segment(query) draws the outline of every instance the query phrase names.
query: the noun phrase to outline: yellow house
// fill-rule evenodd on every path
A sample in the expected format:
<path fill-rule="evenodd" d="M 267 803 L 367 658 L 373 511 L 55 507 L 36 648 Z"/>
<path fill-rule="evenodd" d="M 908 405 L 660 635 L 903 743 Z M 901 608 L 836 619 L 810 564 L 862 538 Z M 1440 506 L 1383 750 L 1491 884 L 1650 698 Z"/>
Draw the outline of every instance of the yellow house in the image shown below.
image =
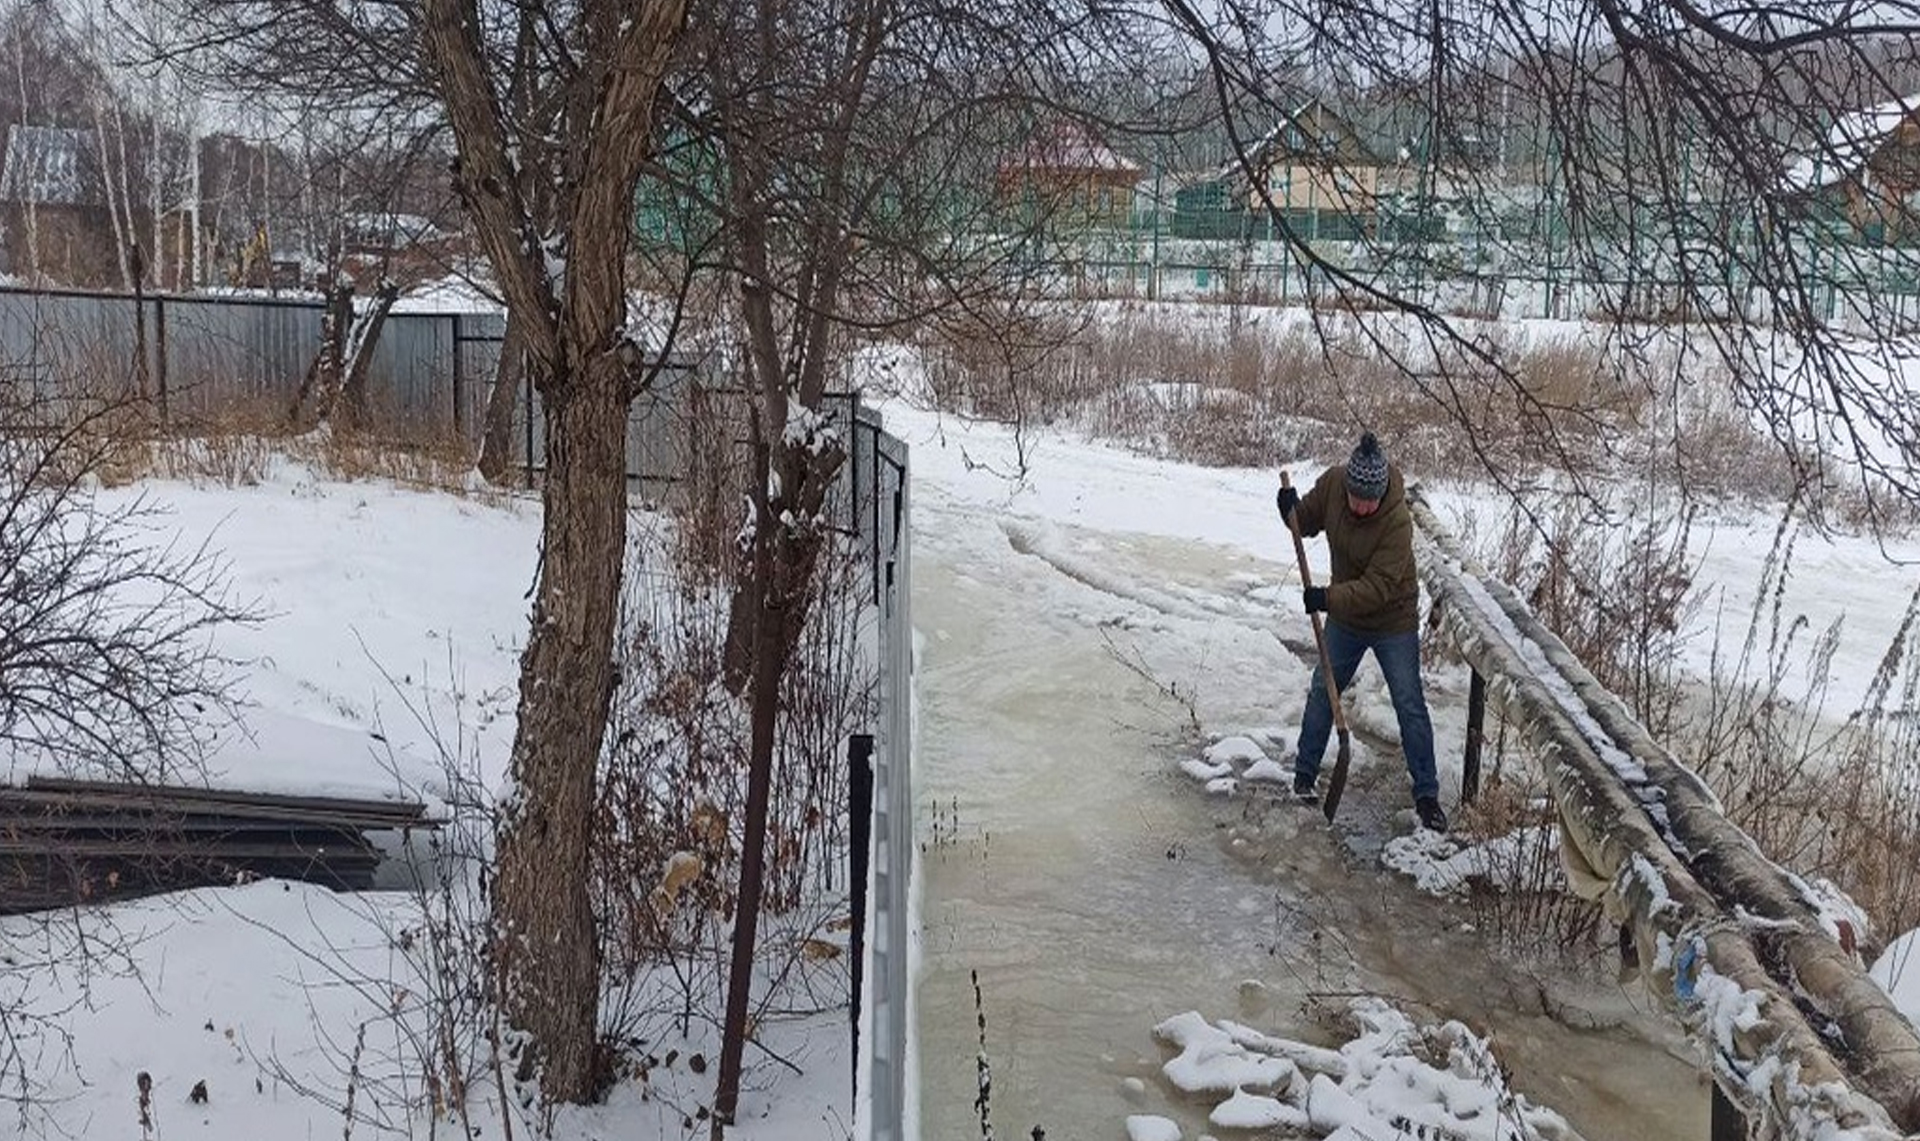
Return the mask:
<path fill-rule="evenodd" d="M 1287 115 L 1253 147 L 1251 158 L 1258 181 L 1247 189 L 1247 208 L 1262 214 L 1270 207 L 1281 212 L 1291 227 L 1304 228 L 1307 237 L 1356 237 L 1372 228 L 1382 168 L 1387 165 L 1365 142 L 1346 119 L 1315 98 Z"/>

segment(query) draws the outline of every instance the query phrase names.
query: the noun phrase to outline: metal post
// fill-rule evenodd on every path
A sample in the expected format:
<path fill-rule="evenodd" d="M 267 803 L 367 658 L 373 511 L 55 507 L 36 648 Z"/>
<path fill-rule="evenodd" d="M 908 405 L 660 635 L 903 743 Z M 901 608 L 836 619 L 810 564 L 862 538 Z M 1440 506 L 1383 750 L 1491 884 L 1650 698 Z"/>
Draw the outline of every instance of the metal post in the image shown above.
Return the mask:
<path fill-rule="evenodd" d="M 1309 172 L 1308 179 L 1308 215 L 1307 240 L 1310 244 L 1319 240 L 1319 215 L 1320 209 L 1317 199 L 1318 180 L 1313 172 Z"/>
<path fill-rule="evenodd" d="M 457 436 L 463 434 L 464 424 L 463 397 L 464 379 L 462 317 L 458 312 L 451 316 L 452 332 L 452 356 L 451 369 L 453 426 Z"/>
<path fill-rule="evenodd" d="M 155 353 L 157 396 L 157 406 L 161 423 L 166 423 L 168 419 L 168 360 L 165 298 L 155 297 L 156 338 Z"/>
<path fill-rule="evenodd" d="M 1483 729 L 1486 698 L 1486 680 L 1477 669 L 1471 672 L 1469 692 L 1462 785 L 1462 800 L 1472 802 L 1477 796 L 1480 784 L 1482 742 L 1484 738 Z"/>
<path fill-rule="evenodd" d="M 872 577 L 873 604 L 877 606 L 881 604 L 880 554 L 881 550 L 880 526 L 882 522 L 879 479 L 881 455 L 879 438 L 881 429 L 877 424 L 869 427 L 871 440 L 869 446 L 870 489 L 868 498 L 871 504 L 871 516 L 869 524 L 869 561 Z"/>
<path fill-rule="evenodd" d="M 1742 1114 L 1729 1100 L 1716 1082 L 1712 1086 L 1710 1117 L 1710 1141 L 1744 1141 L 1747 1137 L 1746 1123 Z"/>
<path fill-rule="evenodd" d="M 1159 295 L 1158 278 L 1163 175 L 1162 164 L 1156 154 L 1156 162 L 1153 207 L 1153 224 L 1147 295 L 1149 300 L 1157 300 Z"/>
<path fill-rule="evenodd" d="M 852 1052 L 853 1089 L 857 1098 L 859 1087 L 859 1032 L 866 935 L 867 885 L 869 871 L 874 775 L 872 763 L 874 737 L 871 733 L 851 734 L 848 743 L 849 777 L 849 845 L 850 935 Z"/>

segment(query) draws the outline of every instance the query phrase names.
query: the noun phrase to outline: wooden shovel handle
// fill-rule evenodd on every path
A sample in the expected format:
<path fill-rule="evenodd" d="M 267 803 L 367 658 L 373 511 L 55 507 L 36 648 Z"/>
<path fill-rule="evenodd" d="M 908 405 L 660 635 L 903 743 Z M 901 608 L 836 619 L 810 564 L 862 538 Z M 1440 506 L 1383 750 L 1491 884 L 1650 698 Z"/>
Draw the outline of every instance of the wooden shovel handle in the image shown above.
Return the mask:
<path fill-rule="evenodd" d="M 1343 733 L 1346 728 L 1344 714 L 1326 645 L 1321 613 L 1314 612 L 1309 615 L 1314 633 L 1325 685 L 1328 693 L 1335 728 Z M 1312 586 L 1311 573 L 1303 538 L 1298 525 L 1296 511 L 1288 514 L 1286 519 L 1296 552 L 1302 588 Z M 1289 471 L 1282 470 L 1280 477 L 1282 488 L 1292 488 Z"/>

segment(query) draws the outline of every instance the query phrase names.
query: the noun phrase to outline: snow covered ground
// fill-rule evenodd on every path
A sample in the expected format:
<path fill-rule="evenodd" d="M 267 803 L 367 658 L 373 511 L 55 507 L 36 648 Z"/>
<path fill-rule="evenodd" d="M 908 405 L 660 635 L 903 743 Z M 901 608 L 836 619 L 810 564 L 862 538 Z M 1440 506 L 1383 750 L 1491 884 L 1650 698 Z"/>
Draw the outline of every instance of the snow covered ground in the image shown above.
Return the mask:
<path fill-rule="evenodd" d="M 0 921 L 8 956 L 0 990 L 37 1090 L 17 1115 L 22 1135 L 232 1139 L 434 1134 L 436 1124 L 399 1108 L 422 1100 L 420 1055 L 433 1051 L 432 997 L 446 982 L 421 972 L 420 903 L 404 891 L 348 896 L 297 883 L 266 882 L 181 893 L 69 914 L 48 925 L 28 917 Z M 214 782 L 231 787 L 370 796 L 440 797 L 445 791 L 438 748 L 456 743 L 482 778 L 497 788 L 506 768 L 539 527 L 537 502 L 471 498 L 324 478 L 297 464 L 281 463 L 258 486 L 222 487 L 163 482 L 104 492 L 110 500 L 142 493 L 170 508 L 169 524 L 193 540 L 209 536 L 231 561 L 235 588 L 272 616 L 255 628 L 226 631 L 224 651 L 252 661 L 245 687 L 254 705 L 214 755 Z M 845 1013 L 768 1022 L 768 1044 L 790 1067 L 751 1054 L 738 1136 L 773 1141 L 847 1136 L 850 1033 Z M 697 1021 L 688 1037 L 660 1018 L 646 1047 L 662 1063 L 617 1085 L 607 1105 L 562 1112 L 553 1136 L 685 1138 L 694 1132 L 717 1070 L 718 1037 Z M 500 1136 L 498 1091 L 488 1082 L 471 1096 L 483 1136 Z M 151 1081 L 143 1133 L 137 1078 Z"/>
<path fill-rule="evenodd" d="M 1398 750 L 1358 744 L 1343 841 L 1331 840 L 1315 816 L 1259 792 L 1285 781 L 1309 671 L 1290 547 L 1271 506 L 1279 464 L 1308 479 L 1337 456 L 1277 457 L 1273 470 L 1233 471 L 1164 463 L 1037 429 L 1028 433 L 1024 482 L 1013 433 L 893 401 L 886 424 L 914 449 L 915 621 L 923 635 L 920 791 L 934 806 L 925 840 L 921 1136 L 938 1141 L 977 1137 L 973 971 L 979 973 L 997 1130 L 1068 1136 L 1196 1137 L 1259 1121 L 1314 1134 L 1395 1137 L 1425 1123 L 1452 1135 L 1638 1137 L 1705 1133 L 1706 1096 L 1685 1046 L 1663 1032 L 1660 1016 L 1631 990 L 1560 993 L 1565 1021 L 1595 1028 L 1584 1035 L 1528 1014 L 1537 982 L 1508 972 L 1462 931 L 1461 904 L 1420 903 L 1410 884 L 1442 892 L 1501 854 L 1414 834 Z M 1870 539 L 1802 537 L 1783 605 L 1819 627 L 1844 616 L 1828 710 L 1850 710 L 1916 585 L 1912 568 L 1887 561 Z M 1364 1082 L 1336 1077 L 1415 1064 L 1379 1051 L 1367 999 L 1348 1010 L 1346 994 L 1387 995 L 1421 1018 L 1417 1039 L 1459 1017 L 1486 1034 L 1515 1087 L 1480 1085 L 1482 1098 L 1510 1109 L 1487 1117 L 1441 1087 L 1462 1079 L 1463 1065 L 1429 1053 L 1446 1077 L 1406 1075 L 1344 1135 L 1313 1094 L 1330 1086 L 1360 1099 Z M 1684 646 L 1683 665 L 1703 676 L 1714 651 L 1712 622 L 1744 622 L 1776 524 L 1770 515 L 1726 510 L 1695 530 L 1704 586 L 1725 607 L 1707 606 Z M 1447 803 L 1457 800 L 1466 680 L 1436 670 L 1429 678 Z M 1379 674 L 1368 664 L 1355 686 L 1358 728 L 1391 743 L 1394 721 Z M 1435 478 L 1427 490 L 1444 518 L 1458 521 L 1485 503 L 1472 485 Z M 1282 1070 L 1307 1043 L 1367 1059 L 1354 1069 Z M 1920 556 L 1920 545 L 1892 543 L 1896 557 Z M 1309 544 L 1321 576 L 1325 545 Z M 1510 1111 L 1527 1098 L 1543 1113 Z"/>
<path fill-rule="evenodd" d="M 980 969 L 1000 1131 L 1142 1141 L 1231 1130 L 1257 1118 L 1348 1138 L 1425 1122 L 1473 1136 L 1488 1122 L 1617 1137 L 1603 1128 L 1704 1132 L 1702 1091 L 1628 992 L 1554 995 L 1592 1026 L 1573 1033 L 1528 994 L 1480 1012 L 1471 1005 L 1511 979 L 1471 955 L 1461 915 L 1420 895 L 1409 877 L 1453 875 L 1472 855 L 1394 847 L 1403 876 L 1373 859 L 1408 828 L 1404 774 L 1393 751 L 1358 745 L 1352 800 L 1366 846 L 1359 861 L 1307 813 L 1267 810 L 1245 788 L 1210 796 L 1191 770 L 1234 758 L 1242 782 L 1262 760 L 1284 770 L 1308 675 L 1289 550 L 1272 512 L 1275 472 L 1186 468 L 1042 432 L 1021 485 L 1008 431 L 946 419 L 897 401 L 885 406 L 888 427 L 913 447 L 916 625 L 921 636 L 923 851 L 922 1137 L 971 1138 L 976 1028 L 966 970 Z M 419 912 L 403 893 L 345 897 L 298 885 L 261 883 L 118 905 L 91 913 L 88 940 L 117 930 L 126 955 L 84 972 L 72 955 L 80 927 L 7 921 L 6 999 L 48 1017 L 26 1037 L 43 1090 L 20 1119 L 29 1132 L 88 1137 L 139 1130 L 138 1074 L 150 1075 L 150 1137 L 316 1137 L 344 1129 L 344 1107 L 420 1137 L 431 1129 L 396 1115 L 422 1026 L 404 1013 L 428 985 L 403 948 Z M 253 660 L 247 733 L 230 733 L 217 759 L 218 780 L 236 786 L 380 795 L 441 793 L 436 741 L 455 725 L 487 782 L 504 773 L 538 529 L 536 505 L 337 482 L 285 464 L 255 487 L 145 484 L 188 537 L 211 536 L 232 560 L 237 586 L 274 615 L 256 629 L 231 631 L 226 652 Z M 1829 708 L 1844 709 L 1915 588 L 1913 569 L 1888 562 L 1869 539 L 1803 537 L 1785 605 L 1820 625 L 1845 614 Z M 759 1059 L 739 1136 L 771 1141 L 845 1136 L 849 1129 L 845 1019 L 831 1015 L 769 1026 L 769 1043 L 792 1067 Z M 713 1035 L 664 1027 L 650 1045 L 663 1064 L 619 1087 L 608 1105 L 565 1113 L 556 1136 L 680 1138 L 701 1131 L 693 1112 L 712 1083 Z M 1727 511 L 1699 534 L 1706 575 L 1743 614 L 1774 520 Z M 1430 677 L 1448 803 L 1456 800 L 1465 678 Z M 1208 1101 L 1181 1094 L 1169 1062 L 1204 1086 L 1228 1067 L 1256 1067 L 1273 1082 Z M 1355 693 L 1361 729 L 1391 738 L 1385 690 L 1369 665 Z M 1911 940 L 1889 952 L 1885 979 L 1912 1003 Z M 1478 500 L 1471 486 L 1432 481 L 1441 511 L 1458 519 Z M 497 1135 L 498 1098 L 484 1083 L 475 1097 L 487 1135 Z M 1690 668 L 1706 668 L 1705 632 L 1685 650 Z M 1288 458 L 1302 478 L 1337 456 Z"/>

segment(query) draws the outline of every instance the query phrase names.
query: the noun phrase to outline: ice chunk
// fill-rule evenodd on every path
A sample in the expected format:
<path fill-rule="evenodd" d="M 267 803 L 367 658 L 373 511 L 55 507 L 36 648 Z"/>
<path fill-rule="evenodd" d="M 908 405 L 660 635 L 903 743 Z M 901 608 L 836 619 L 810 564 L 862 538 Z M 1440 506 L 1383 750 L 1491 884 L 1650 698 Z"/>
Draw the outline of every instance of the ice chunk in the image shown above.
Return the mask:
<path fill-rule="evenodd" d="M 1129 1141 L 1180 1141 L 1182 1135 L 1177 1124 L 1167 1118 L 1155 1115 L 1128 1115 L 1125 1123 Z"/>

